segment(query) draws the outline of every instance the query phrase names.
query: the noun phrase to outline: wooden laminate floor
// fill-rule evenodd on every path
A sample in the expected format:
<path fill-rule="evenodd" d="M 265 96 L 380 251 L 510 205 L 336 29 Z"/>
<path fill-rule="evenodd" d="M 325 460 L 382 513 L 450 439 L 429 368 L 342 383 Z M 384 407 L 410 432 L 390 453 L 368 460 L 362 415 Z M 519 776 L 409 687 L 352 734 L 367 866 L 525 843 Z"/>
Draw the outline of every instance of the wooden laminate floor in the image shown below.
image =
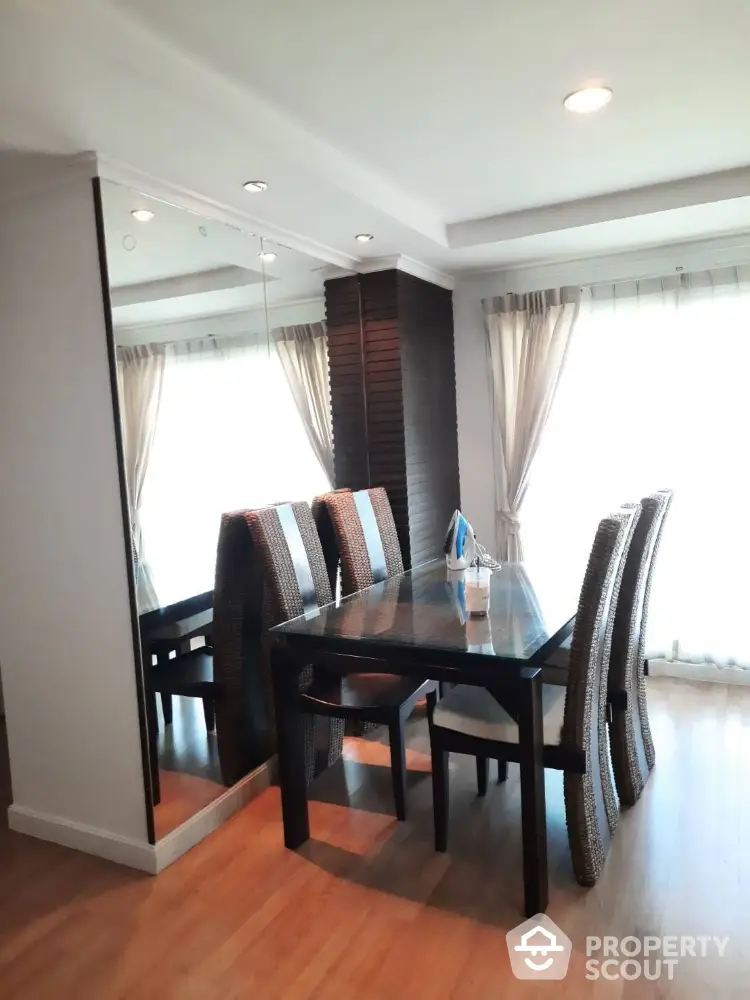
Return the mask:
<path fill-rule="evenodd" d="M 573 940 L 574 952 L 568 977 L 560 983 L 523 983 L 512 978 L 504 933 L 522 919 L 518 772 L 513 766 L 506 786 L 492 786 L 486 800 L 476 799 L 473 761 L 456 757 L 452 774 L 450 851 L 444 856 L 433 852 L 429 769 L 424 721 L 413 725 L 410 744 L 409 822 L 399 825 L 392 816 L 386 746 L 362 741 L 347 748 L 351 758 L 318 781 L 311 809 L 313 839 L 296 854 L 283 849 L 278 790 L 269 789 L 217 832 L 156 879 L 0 829 L 0 996 L 5 1000 L 156 998 L 223 1000 L 497 1000 L 504 997 L 613 998 L 620 1000 L 737 1000 L 750 996 L 750 873 L 748 781 L 750 770 L 750 688 L 696 685 L 660 678 L 652 680 L 650 697 L 659 762 L 643 798 L 623 819 L 601 881 L 590 891 L 573 882 L 565 832 L 560 775 L 548 776 L 551 916 Z M 604 935 L 713 935 L 730 938 L 724 959 L 681 958 L 672 981 L 585 980 L 585 936 Z"/>

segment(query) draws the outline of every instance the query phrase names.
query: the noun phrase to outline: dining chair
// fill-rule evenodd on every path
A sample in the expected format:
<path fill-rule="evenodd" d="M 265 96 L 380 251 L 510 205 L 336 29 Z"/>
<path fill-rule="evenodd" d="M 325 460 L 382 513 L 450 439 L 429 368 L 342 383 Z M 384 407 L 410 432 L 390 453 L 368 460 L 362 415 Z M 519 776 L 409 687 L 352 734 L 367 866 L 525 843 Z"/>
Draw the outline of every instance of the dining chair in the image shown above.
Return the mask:
<path fill-rule="evenodd" d="M 341 561 L 341 574 L 342 594 L 346 596 L 404 572 L 404 568 L 397 530 L 388 496 L 384 488 L 377 487 L 353 492 L 342 490 L 328 493 L 317 499 L 325 504 L 333 527 Z"/>
<path fill-rule="evenodd" d="M 635 529 L 624 567 L 621 587 L 615 614 L 609 672 L 609 697 L 612 713 L 609 729 L 610 745 L 615 781 L 621 804 L 631 806 L 637 803 L 655 763 L 655 751 L 648 716 L 645 676 L 645 643 L 650 593 L 655 560 L 673 494 L 671 490 L 662 490 L 643 498 L 641 504 L 642 512 Z"/>
<path fill-rule="evenodd" d="M 351 494 L 351 490 L 347 488 L 341 488 L 314 498 L 311 505 L 312 514 L 321 543 L 329 579 L 332 594 L 334 598 L 338 596 L 339 574 L 341 560 L 339 546 L 329 504 L 328 499 L 340 494 Z"/>
<path fill-rule="evenodd" d="M 262 555 L 274 624 L 305 614 L 314 614 L 318 608 L 332 601 L 332 593 L 328 570 L 310 506 L 303 502 L 276 506 L 248 512 L 247 519 L 254 540 Z M 434 682 L 374 673 L 354 673 L 344 677 L 318 664 L 308 668 L 309 684 L 299 693 L 301 713 L 388 726 L 391 752 L 391 770 L 397 818 L 406 819 L 406 774 L 404 724 L 417 702 L 435 689 Z"/>
<path fill-rule="evenodd" d="M 563 771 L 567 827 L 574 872 L 578 883 L 591 887 L 598 880 L 620 815 L 611 776 L 606 728 L 607 696 L 607 672 L 616 604 L 626 553 L 641 508 L 632 504 L 600 520 L 581 589 L 572 639 L 567 685 L 542 685 L 544 767 Z M 498 688 L 497 697 L 486 689 L 456 684 L 429 713 L 434 804 L 435 846 L 440 852 L 447 849 L 448 815 L 448 756 L 450 752 L 470 753 L 478 759 L 479 793 L 486 792 L 486 759 L 498 759 L 507 769 L 507 761 L 520 761 L 519 727 L 512 713 L 512 692 Z M 505 700 L 511 711 L 502 706 L 498 698 Z"/>
<path fill-rule="evenodd" d="M 249 509 L 222 514 L 218 543 L 214 600 L 214 670 L 217 683 L 216 713 L 217 747 L 224 783 L 230 785 L 274 752 L 275 744 L 270 667 L 262 639 L 264 631 L 285 618 L 274 614 L 267 583 L 264 562 L 249 525 Z M 303 722 L 306 784 L 310 784 L 321 772 L 341 758 L 343 748 L 344 725 L 342 721 L 319 715 L 305 715 Z M 313 682 L 310 668 L 299 679 L 303 688 Z"/>

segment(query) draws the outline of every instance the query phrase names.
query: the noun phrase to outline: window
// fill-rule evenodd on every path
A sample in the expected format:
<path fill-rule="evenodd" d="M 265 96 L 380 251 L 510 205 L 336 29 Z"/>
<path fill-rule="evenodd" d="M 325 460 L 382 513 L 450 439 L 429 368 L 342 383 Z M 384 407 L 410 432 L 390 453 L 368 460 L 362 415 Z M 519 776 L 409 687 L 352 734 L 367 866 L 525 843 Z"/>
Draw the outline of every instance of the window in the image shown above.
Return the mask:
<path fill-rule="evenodd" d="M 656 566 L 649 624 L 649 644 L 652 655 L 697 662 L 750 664 L 750 632 L 747 628 L 747 565 L 750 558 L 748 435 L 750 420 L 747 385 L 750 371 L 750 285 L 738 281 L 736 273 L 719 282 L 718 272 L 701 282 L 675 281 L 675 287 L 650 289 L 642 283 L 638 295 L 620 295 L 620 289 L 598 289 L 582 310 L 569 350 L 567 363 L 532 472 L 523 512 L 523 540 L 528 560 L 579 561 L 587 555 L 598 519 L 608 510 L 660 488 L 672 487 L 676 492 Z"/>
<path fill-rule="evenodd" d="M 204 341 L 175 345 L 167 354 L 157 428 L 143 492 L 141 519 L 144 558 L 148 561 L 159 606 L 213 589 L 217 539 L 222 512 L 310 498 L 330 488 L 327 478 L 311 448 L 293 400 L 277 352 L 263 342 Z"/>

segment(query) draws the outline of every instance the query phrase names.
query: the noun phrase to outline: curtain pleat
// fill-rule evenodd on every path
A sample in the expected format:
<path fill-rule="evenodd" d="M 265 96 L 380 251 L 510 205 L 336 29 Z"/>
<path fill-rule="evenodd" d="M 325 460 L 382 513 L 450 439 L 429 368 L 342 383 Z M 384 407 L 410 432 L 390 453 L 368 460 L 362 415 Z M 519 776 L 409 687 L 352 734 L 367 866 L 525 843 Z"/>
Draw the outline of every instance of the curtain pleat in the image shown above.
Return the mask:
<path fill-rule="evenodd" d="M 334 478 L 332 420 L 331 414 L 326 327 L 323 322 L 276 328 L 271 333 L 296 406 L 314 452 L 332 485 Z"/>
<path fill-rule="evenodd" d="M 143 542 L 140 516 L 143 488 L 146 479 L 157 424 L 163 385 L 166 353 L 164 345 L 151 344 L 132 347 L 118 347 L 117 352 L 117 371 L 125 466 L 138 603 L 139 608 L 150 608 L 156 605 L 156 596 Z"/>
<path fill-rule="evenodd" d="M 497 550 L 500 560 L 519 561 L 524 557 L 520 534 L 520 512 L 528 483 L 529 473 L 554 400 L 580 306 L 580 290 L 572 287 L 518 295 L 508 295 L 483 301 L 490 373 L 496 498 L 495 510 Z"/>

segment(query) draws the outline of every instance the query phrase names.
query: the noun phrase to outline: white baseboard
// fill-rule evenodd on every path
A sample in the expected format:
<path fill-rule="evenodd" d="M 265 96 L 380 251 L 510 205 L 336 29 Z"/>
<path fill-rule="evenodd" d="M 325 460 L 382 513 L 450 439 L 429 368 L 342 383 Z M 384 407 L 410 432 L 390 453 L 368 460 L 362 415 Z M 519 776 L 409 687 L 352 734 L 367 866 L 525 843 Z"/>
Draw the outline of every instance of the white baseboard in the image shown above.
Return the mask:
<path fill-rule="evenodd" d="M 130 840 L 99 829 L 76 823 L 68 819 L 38 812 L 23 806 L 11 805 L 8 810 L 8 826 L 16 832 L 87 853 L 154 875 L 159 873 L 196 845 L 271 784 L 276 772 L 276 758 L 274 757 L 228 789 L 220 796 L 163 838 L 156 845 Z"/>
<path fill-rule="evenodd" d="M 68 819 L 38 812 L 23 806 L 11 805 L 8 810 L 8 825 L 14 831 L 110 860 L 116 863 L 152 874 L 158 872 L 155 845 L 123 838 L 109 832 L 74 822 Z"/>
<path fill-rule="evenodd" d="M 220 796 L 168 834 L 159 840 L 155 846 L 156 874 L 163 870 L 221 826 L 220 825 L 242 808 L 271 784 L 276 770 L 276 758 L 274 757 L 240 780 Z"/>
<path fill-rule="evenodd" d="M 692 681 L 737 685 L 750 685 L 750 669 L 734 666 L 719 666 L 708 663 L 693 663 L 649 658 L 649 676 L 663 676 Z"/>

